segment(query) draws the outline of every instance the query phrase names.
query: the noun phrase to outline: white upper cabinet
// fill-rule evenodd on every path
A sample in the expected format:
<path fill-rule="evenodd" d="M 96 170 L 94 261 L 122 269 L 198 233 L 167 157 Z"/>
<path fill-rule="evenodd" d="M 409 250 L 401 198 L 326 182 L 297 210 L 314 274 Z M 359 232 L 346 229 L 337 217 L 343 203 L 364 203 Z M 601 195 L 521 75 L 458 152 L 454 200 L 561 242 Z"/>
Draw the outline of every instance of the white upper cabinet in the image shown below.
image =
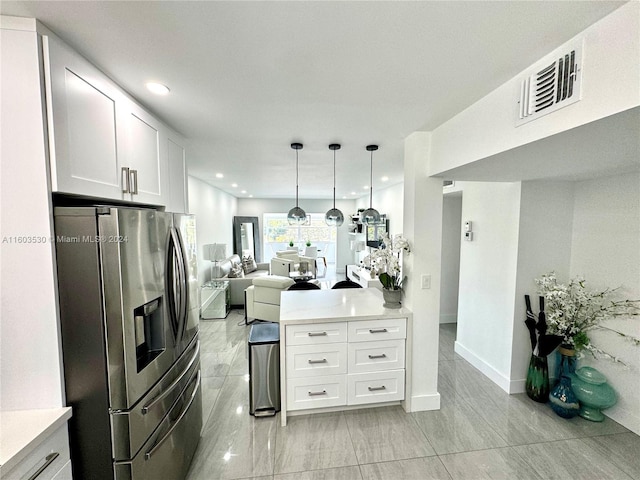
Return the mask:
<path fill-rule="evenodd" d="M 180 213 L 188 213 L 187 196 L 187 174 L 185 148 L 181 145 L 185 142 L 175 136 L 168 137 L 168 168 L 169 190 L 170 197 L 167 206 L 168 211 Z"/>
<path fill-rule="evenodd" d="M 53 35 L 42 35 L 50 154 L 52 191 L 165 206 L 168 211 L 186 212 L 186 173 L 184 141 L 170 129 L 140 106 L 119 87 L 90 63 Z"/>
<path fill-rule="evenodd" d="M 122 97 L 117 87 L 98 70 L 55 37 L 43 36 L 48 117 L 52 189 L 56 191 L 117 199 L 123 199 L 120 170 L 120 162 L 123 155 L 123 117 L 120 107 Z"/>

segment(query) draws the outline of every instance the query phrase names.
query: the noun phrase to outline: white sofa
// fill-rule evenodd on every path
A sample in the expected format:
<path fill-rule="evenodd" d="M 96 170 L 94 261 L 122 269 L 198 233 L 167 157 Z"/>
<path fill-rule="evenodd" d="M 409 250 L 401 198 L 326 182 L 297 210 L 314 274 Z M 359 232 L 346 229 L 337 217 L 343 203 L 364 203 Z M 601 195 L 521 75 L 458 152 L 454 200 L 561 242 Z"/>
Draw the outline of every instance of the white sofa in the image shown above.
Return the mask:
<path fill-rule="evenodd" d="M 235 254 L 220 263 L 218 270 L 220 273 L 220 277 L 211 280 L 228 280 L 230 287 L 230 304 L 235 307 L 244 307 L 244 293 L 245 289 L 252 285 L 253 279 L 269 275 L 269 263 L 257 263 L 258 270 L 245 275 L 239 278 L 228 277 L 231 267 L 241 265 L 241 260 L 239 255 Z"/>
<path fill-rule="evenodd" d="M 280 304 L 280 295 L 282 291 L 286 290 L 295 283 L 291 278 L 283 276 L 271 275 L 269 276 L 255 278 L 252 285 L 246 289 L 245 293 L 246 301 L 246 316 L 247 320 L 253 319 L 264 320 L 274 322 L 279 322 Z"/>
<path fill-rule="evenodd" d="M 307 269 L 315 279 L 317 273 L 316 266 L 316 258 L 298 255 L 297 250 L 285 250 L 283 251 L 277 251 L 276 256 L 271 259 L 270 266 L 270 271 L 272 275 L 288 277 L 290 272 L 299 271 L 302 262 L 306 263 Z"/>

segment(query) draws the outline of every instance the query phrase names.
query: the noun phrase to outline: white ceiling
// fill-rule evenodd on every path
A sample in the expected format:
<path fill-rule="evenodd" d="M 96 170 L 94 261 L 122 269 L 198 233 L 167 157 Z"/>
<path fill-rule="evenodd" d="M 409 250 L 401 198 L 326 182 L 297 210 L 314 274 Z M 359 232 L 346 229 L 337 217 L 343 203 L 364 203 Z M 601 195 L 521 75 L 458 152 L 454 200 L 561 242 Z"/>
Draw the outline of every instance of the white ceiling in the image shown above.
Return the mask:
<path fill-rule="evenodd" d="M 369 183 L 369 155 L 364 146 L 374 142 L 381 146 L 373 155 L 375 189 L 403 181 L 403 138 L 417 130 L 432 130 L 625 2 L 591 1 L 408 1 L 224 2 L 202 1 L 123 2 L 67 1 L 20 2 L 0 1 L 1 14 L 36 17 L 187 138 L 190 146 L 189 173 L 238 197 L 290 198 L 295 195 L 295 152 L 288 147 L 294 140 L 306 145 L 300 152 L 300 198 L 330 198 L 332 191 L 332 154 L 327 144 L 337 142 L 344 146 L 337 153 L 337 196 L 358 197 L 367 193 L 363 186 Z M 171 94 L 165 97 L 152 96 L 143 85 L 152 79 L 170 86 Z M 218 172 L 225 174 L 223 179 L 214 178 Z"/>

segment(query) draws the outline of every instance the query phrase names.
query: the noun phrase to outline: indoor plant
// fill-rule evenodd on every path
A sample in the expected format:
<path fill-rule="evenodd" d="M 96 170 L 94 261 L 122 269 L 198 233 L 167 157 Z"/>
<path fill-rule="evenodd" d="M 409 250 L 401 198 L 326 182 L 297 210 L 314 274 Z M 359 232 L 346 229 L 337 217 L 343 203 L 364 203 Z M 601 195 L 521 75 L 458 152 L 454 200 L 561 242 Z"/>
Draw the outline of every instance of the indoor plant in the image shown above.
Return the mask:
<path fill-rule="evenodd" d="M 400 234 L 396 235 L 392 238 L 386 232 L 381 234 L 380 238 L 381 242 L 379 248 L 375 249 L 367 256 L 363 260 L 364 265 L 377 275 L 383 287 L 383 295 L 385 299 L 385 306 L 398 308 L 400 303 L 403 281 L 407 278 L 402 276 L 402 271 L 401 258 L 402 252 L 410 252 L 409 242 Z"/>
<path fill-rule="evenodd" d="M 617 289 L 591 290 L 587 289 L 585 280 L 578 277 L 571 279 L 568 284 L 558 283 L 555 272 L 551 272 L 540 277 L 535 280 L 540 294 L 546 299 L 546 309 L 547 333 L 562 336 L 561 347 L 570 351 L 588 350 L 593 354 L 600 354 L 615 361 L 619 361 L 616 357 L 592 345 L 588 333 L 592 329 L 601 328 L 601 321 L 614 317 L 640 316 L 640 300 L 615 300 Z M 621 332 L 616 331 L 619 335 L 628 338 L 636 344 L 640 344 L 640 339 L 631 337 Z"/>

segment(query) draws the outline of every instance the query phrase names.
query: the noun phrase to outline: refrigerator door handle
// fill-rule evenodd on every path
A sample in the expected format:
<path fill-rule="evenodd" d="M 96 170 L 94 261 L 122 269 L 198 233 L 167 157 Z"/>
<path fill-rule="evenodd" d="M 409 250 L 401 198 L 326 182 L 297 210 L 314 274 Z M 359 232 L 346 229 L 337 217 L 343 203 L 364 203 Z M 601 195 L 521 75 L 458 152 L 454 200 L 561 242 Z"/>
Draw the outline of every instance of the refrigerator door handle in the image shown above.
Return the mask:
<path fill-rule="evenodd" d="M 167 272 L 166 285 L 169 308 L 169 321 L 177 344 L 179 340 L 178 336 L 179 330 L 179 319 L 181 308 L 180 297 L 180 267 L 177 252 L 177 241 L 175 229 L 171 227 L 167 248 Z"/>
<path fill-rule="evenodd" d="M 155 443 L 153 447 L 148 451 L 144 455 L 145 460 L 149 460 L 162 445 L 171 435 L 173 431 L 180 423 L 187 413 L 197 396 L 199 385 L 200 387 L 201 375 L 200 369 L 198 370 L 195 379 L 193 380 L 185 387 L 185 392 L 194 381 L 196 384 L 190 398 L 188 403 L 179 416 L 173 424 L 161 439 Z"/>
<path fill-rule="evenodd" d="M 154 398 L 141 409 L 143 415 L 148 413 L 151 408 L 152 408 L 174 390 L 180 383 L 186 374 L 187 374 L 199 357 L 200 345 L 197 343 L 195 352 L 192 358 L 184 369 L 174 381 L 171 385 L 170 385 L 160 394 Z"/>

